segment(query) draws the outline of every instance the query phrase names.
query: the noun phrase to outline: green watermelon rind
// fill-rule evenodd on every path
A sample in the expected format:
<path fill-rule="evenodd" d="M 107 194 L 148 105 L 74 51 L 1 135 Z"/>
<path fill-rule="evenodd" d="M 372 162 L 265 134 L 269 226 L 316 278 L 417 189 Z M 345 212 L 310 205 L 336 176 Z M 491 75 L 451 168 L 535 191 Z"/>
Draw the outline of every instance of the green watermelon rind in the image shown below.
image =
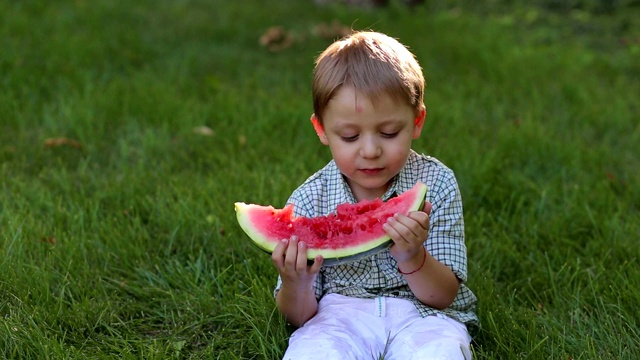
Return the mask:
<path fill-rule="evenodd" d="M 324 259 L 323 265 L 330 266 L 346 263 L 357 260 L 380 253 L 388 248 L 392 243 L 391 239 L 387 234 L 371 239 L 358 245 L 346 248 L 336 249 L 307 249 L 307 256 L 308 260 L 313 260 L 317 255 L 321 255 Z M 282 239 L 271 239 L 264 236 L 254 228 L 250 220 L 249 215 L 252 207 L 257 207 L 263 209 L 268 209 L 279 210 L 272 207 L 267 207 L 259 205 L 248 204 L 241 202 L 236 202 L 235 207 L 238 223 L 243 230 L 257 247 L 268 253 L 272 253 L 277 245 Z M 409 209 L 409 212 L 414 211 L 421 210 L 425 201 L 428 188 L 426 184 L 420 183 L 415 200 Z"/>
<path fill-rule="evenodd" d="M 243 203 L 244 202 L 235 202 L 235 209 L 237 217 L 237 221 L 243 230 L 256 246 L 268 253 L 272 253 L 279 241 L 274 241 L 262 236 L 260 232 L 256 231 L 249 218 L 250 210 L 253 207 L 263 208 L 263 206 Z M 270 206 L 266 208 L 274 210 L 278 210 Z"/>

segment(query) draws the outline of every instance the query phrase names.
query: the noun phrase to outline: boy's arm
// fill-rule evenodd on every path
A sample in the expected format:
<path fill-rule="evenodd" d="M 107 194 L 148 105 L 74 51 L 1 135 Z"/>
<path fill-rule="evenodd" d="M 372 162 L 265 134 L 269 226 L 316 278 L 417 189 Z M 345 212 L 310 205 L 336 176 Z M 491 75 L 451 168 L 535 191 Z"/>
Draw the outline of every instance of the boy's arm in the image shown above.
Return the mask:
<path fill-rule="evenodd" d="M 404 277 L 415 296 L 423 303 L 437 309 L 444 309 L 450 306 L 454 300 L 459 290 L 460 281 L 450 268 L 436 259 L 423 247 L 423 251 L 401 263 L 398 263 L 398 268 L 407 273 Z M 413 272 L 416 268 L 417 271 Z"/>
<path fill-rule="evenodd" d="M 395 243 L 390 250 L 398 264 L 398 269 L 404 277 L 415 296 L 423 303 L 436 309 L 444 309 L 451 305 L 459 289 L 459 280 L 450 268 L 433 257 L 424 246 L 424 239 L 428 236 L 429 226 L 429 216 L 431 212 L 431 204 L 426 202 L 423 211 L 412 212 L 407 216 L 399 215 L 389 220 L 385 227 Z"/>
<path fill-rule="evenodd" d="M 303 241 L 299 241 L 295 236 L 290 239 L 281 241 L 277 246 L 272 254 L 272 260 L 278 271 L 282 280 L 282 285 L 276 296 L 276 303 L 279 310 L 290 324 L 296 327 L 300 327 L 307 321 L 316 314 L 318 305 L 313 284 L 316 277 L 322 265 L 323 261 L 321 256 L 316 257 L 314 263 L 310 266 L 307 265 L 307 250 L 306 245 Z"/>

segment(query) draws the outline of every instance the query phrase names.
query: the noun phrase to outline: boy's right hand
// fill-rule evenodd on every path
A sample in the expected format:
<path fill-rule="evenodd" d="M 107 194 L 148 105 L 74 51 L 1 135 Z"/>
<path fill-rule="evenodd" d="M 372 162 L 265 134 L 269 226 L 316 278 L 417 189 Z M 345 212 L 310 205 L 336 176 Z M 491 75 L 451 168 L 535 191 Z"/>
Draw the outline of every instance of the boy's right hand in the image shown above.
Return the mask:
<path fill-rule="evenodd" d="M 313 264 L 309 266 L 307 262 L 307 245 L 303 241 L 299 241 L 295 235 L 288 239 L 284 239 L 276 246 L 272 254 L 272 260 L 280 275 L 284 285 L 296 287 L 308 287 L 313 281 L 320 269 L 323 263 L 323 257 L 319 255 L 315 258 Z"/>

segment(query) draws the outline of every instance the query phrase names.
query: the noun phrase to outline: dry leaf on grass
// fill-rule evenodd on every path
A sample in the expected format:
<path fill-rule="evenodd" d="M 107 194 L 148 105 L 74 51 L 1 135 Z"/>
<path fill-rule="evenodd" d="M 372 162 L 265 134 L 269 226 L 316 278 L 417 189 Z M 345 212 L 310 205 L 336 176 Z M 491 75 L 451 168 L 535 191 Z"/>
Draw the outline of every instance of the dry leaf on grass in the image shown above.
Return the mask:
<path fill-rule="evenodd" d="M 259 41 L 262 46 L 273 52 L 281 51 L 293 45 L 295 39 L 293 35 L 289 32 L 285 30 L 282 26 L 273 26 L 266 30 L 266 32 L 260 37 Z"/>
<path fill-rule="evenodd" d="M 56 241 L 55 237 L 51 236 L 45 236 L 40 239 L 41 242 L 46 243 L 53 245 L 57 242 Z"/>
<path fill-rule="evenodd" d="M 64 137 L 59 137 L 57 138 L 51 138 L 45 139 L 44 144 L 44 146 L 49 148 L 65 146 L 70 146 L 78 149 L 82 148 L 82 144 L 76 140 Z"/>
<path fill-rule="evenodd" d="M 206 136 L 211 136 L 215 135 L 215 133 L 212 129 L 207 126 L 198 126 L 193 129 L 193 132 L 196 134 Z"/>
<path fill-rule="evenodd" d="M 354 31 L 351 28 L 342 24 L 339 21 L 335 20 L 329 24 L 330 23 L 320 23 L 316 25 L 312 28 L 312 33 L 316 36 L 327 39 L 341 38 L 350 34 Z"/>

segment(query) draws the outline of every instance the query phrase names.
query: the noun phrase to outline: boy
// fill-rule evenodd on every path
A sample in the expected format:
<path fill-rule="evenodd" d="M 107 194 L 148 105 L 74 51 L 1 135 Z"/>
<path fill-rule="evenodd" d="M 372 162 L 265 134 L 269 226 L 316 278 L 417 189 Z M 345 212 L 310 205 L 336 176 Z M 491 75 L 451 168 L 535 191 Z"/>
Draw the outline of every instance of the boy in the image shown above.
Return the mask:
<path fill-rule="evenodd" d="M 388 250 L 364 259 L 341 265 L 323 267 L 322 256 L 316 257 L 312 265 L 307 265 L 305 239 L 284 239 L 275 248 L 271 258 L 279 273 L 275 294 L 277 307 L 290 324 L 299 328 L 291 335 L 285 359 L 371 359 L 383 355 L 387 359 L 470 359 L 470 333 L 477 329 L 478 320 L 474 312 L 476 298 L 466 286 L 466 252 L 461 197 L 453 172 L 434 158 L 418 154 L 411 149 L 412 140 L 420 136 L 427 115 L 423 102 L 424 80 L 421 69 L 412 53 L 395 39 L 377 32 L 356 32 L 329 46 L 317 59 L 312 87 L 314 106 L 311 122 L 322 144 L 329 146 L 334 159 L 303 183 L 291 196 L 287 203 L 293 203 L 296 216 L 316 217 L 333 212 L 338 204 L 380 197 L 386 200 L 409 189 L 418 181 L 427 183 L 429 190 L 423 211 L 393 217 L 383 226 L 394 242 Z"/>

